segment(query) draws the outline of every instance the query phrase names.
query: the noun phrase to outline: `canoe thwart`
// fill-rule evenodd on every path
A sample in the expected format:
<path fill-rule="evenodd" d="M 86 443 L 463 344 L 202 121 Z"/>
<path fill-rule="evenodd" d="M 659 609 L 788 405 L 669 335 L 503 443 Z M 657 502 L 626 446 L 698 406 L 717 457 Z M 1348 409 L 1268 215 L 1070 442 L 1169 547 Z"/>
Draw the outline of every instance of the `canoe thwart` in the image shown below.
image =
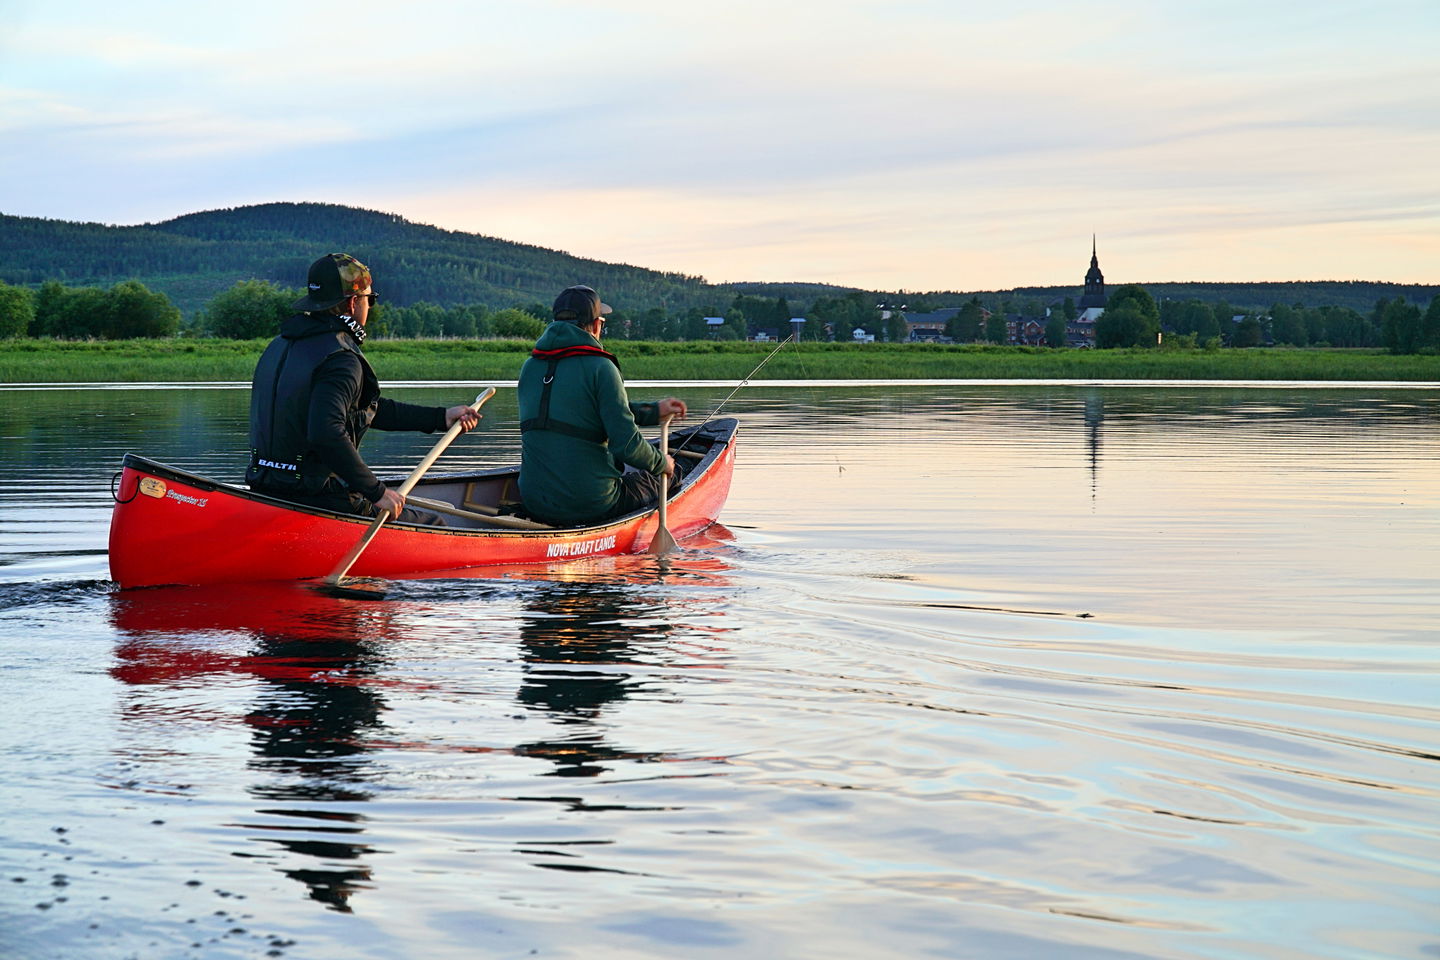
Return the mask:
<path fill-rule="evenodd" d="M 412 504 L 435 512 L 485 523 L 515 529 L 529 529 L 546 530 L 555 528 L 539 522 L 515 517 L 505 517 L 475 510 L 457 507 L 447 502 L 412 495 L 407 498 L 407 504 Z"/>

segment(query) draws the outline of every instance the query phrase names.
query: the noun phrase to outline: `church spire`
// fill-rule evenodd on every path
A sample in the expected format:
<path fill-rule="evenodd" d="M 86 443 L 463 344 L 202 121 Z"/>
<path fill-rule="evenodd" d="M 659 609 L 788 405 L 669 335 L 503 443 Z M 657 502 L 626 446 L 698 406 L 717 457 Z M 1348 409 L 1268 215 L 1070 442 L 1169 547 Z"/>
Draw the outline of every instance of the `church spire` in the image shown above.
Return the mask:
<path fill-rule="evenodd" d="M 1092 257 L 1089 269 L 1085 276 L 1084 292 L 1080 301 L 1079 305 L 1082 310 L 1091 307 L 1105 307 L 1106 301 L 1104 278 L 1098 263 L 1098 248 L 1096 235 L 1092 233 Z"/>

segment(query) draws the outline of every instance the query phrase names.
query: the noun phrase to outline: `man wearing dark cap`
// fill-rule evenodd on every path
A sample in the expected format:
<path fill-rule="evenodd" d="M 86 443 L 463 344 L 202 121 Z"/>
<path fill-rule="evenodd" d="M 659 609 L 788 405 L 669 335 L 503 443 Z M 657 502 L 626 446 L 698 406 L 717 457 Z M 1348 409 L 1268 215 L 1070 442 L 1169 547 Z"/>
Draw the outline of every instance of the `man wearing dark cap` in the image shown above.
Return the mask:
<path fill-rule="evenodd" d="M 308 269 L 308 294 L 294 305 L 297 313 L 282 323 L 280 332 L 261 356 L 253 378 L 250 421 L 251 458 L 245 478 L 253 490 L 289 501 L 372 517 L 383 509 L 404 522 L 438 522 L 439 517 L 405 509 L 403 496 L 377 479 L 359 455 L 358 446 L 368 428 L 429 432 L 446 429 L 458 420 L 466 431 L 477 423 L 480 416 L 466 405 L 444 408 L 413 405 L 381 397 L 377 378 L 361 351 L 369 310 L 376 299 L 368 268 L 350 255 L 336 253 L 320 258 Z"/>
<path fill-rule="evenodd" d="M 609 308 L 589 286 L 573 286 L 561 292 L 553 306 L 554 321 L 548 325 L 519 373 L 518 396 L 522 435 L 522 460 L 519 484 L 525 510 L 534 519 L 560 526 L 588 525 L 626 514 L 658 499 L 660 475 L 674 475 L 674 459 L 665 457 L 641 435 L 636 425 L 657 425 L 663 417 L 683 417 L 687 411 L 684 402 L 670 397 L 654 403 L 629 403 L 617 359 L 599 345 Z"/>

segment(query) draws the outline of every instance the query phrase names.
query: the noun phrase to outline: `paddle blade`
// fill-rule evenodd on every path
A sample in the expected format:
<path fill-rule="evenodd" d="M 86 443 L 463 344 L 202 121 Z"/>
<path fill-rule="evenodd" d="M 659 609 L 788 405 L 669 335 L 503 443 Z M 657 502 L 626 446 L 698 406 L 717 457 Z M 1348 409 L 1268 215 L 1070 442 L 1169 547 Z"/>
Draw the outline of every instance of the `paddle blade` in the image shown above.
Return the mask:
<path fill-rule="evenodd" d="M 665 526 L 660 525 L 649 546 L 649 553 L 656 555 L 664 555 L 678 550 L 678 544 Z"/>
<path fill-rule="evenodd" d="M 389 583 L 378 578 L 363 577 L 346 579 L 328 577 L 321 581 L 306 584 L 312 589 L 330 596 L 366 600 L 384 600 L 389 587 Z"/>

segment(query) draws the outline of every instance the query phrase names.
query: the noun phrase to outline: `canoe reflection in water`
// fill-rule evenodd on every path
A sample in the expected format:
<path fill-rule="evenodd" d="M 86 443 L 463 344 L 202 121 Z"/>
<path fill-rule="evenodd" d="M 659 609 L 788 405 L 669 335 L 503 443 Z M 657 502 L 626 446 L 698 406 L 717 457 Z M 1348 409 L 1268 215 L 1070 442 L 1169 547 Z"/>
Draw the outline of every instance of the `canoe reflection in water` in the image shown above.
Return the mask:
<path fill-rule="evenodd" d="M 231 856 L 259 861 L 303 884 L 311 898 L 346 913 L 357 891 L 374 889 L 374 858 L 396 850 L 393 835 L 378 847 L 366 836 L 376 800 L 403 800 L 425 787 L 396 779 L 396 770 L 450 751 L 544 760 L 554 768 L 520 769 L 521 776 L 594 777 L 620 764 L 675 759 L 658 752 L 617 747 L 607 741 L 601 711 L 673 675 L 666 664 L 715 665 L 693 621 L 677 645 L 671 596 L 657 588 L 656 559 L 639 555 L 507 573 L 470 592 L 488 598 L 487 617 L 474 620 L 480 647 L 470 642 L 461 654 L 475 659 L 444 664 L 445 681 L 414 682 L 415 662 L 394 657 L 430 657 L 434 612 L 453 627 L 445 598 L 456 589 L 415 580 L 407 589 L 423 596 L 416 603 L 343 600 L 287 583 L 158 588 L 111 595 L 111 618 L 121 638 L 110 674 L 128 686 L 121 719 L 134 743 L 127 759 L 164 766 L 156 778 L 211 779 L 192 788 L 223 798 L 238 786 L 255 802 L 224 814 L 224 827 L 244 834 Z M 533 736 L 537 722 L 548 731 L 530 742 L 495 742 L 476 710 L 498 695 L 516 699 L 534 719 L 505 729 Z M 485 796 L 497 771 L 489 765 L 462 787 L 472 800 L 562 801 L 528 789 L 523 797 Z M 723 578 L 723 561 L 692 554 L 678 575 L 708 583 Z M 437 702 L 461 702 L 460 713 L 445 712 L 443 733 L 434 726 Z M 477 674 L 504 685 L 501 691 L 474 687 Z M 461 768 L 445 772 L 451 799 Z M 245 753 L 225 763 L 243 738 Z M 510 766 L 503 777 L 513 786 L 517 768 Z"/>
<path fill-rule="evenodd" d="M 362 744 L 383 729 L 385 642 L 395 634 L 394 616 L 386 605 L 342 602 L 290 584 L 249 584 L 224 587 L 170 588 L 114 595 L 111 618 L 123 637 L 111 673 L 118 680 L 140 687 L 160 685 L 193 696 L 137 695 L 127 704 L 126 717 L 154 729 L 182 726 L 195 716 L 164 716 L 166 704 L 194 702 L 193 689 L 205 687 L 208 719 L 235 720 L 225 709 L 238 686 L 253 706 L 240 718 L 250 731 L 248 768 L 265 776 L 245 789 L 264 804 L 249 822 L 225 824 L 253 834 L 251 838 L 325 865 L 280 869 L 306 886 L 311 897 L 347 913 L 349 898 L 369 880 L 371 872 L 365 862 L 375 851 L 360 839 L 367 818 L 351 805 L 372 799 L 374 778 L 369 752 Z M 234 856 L 274 860 L 278 856 L 234 851 Z"/>

